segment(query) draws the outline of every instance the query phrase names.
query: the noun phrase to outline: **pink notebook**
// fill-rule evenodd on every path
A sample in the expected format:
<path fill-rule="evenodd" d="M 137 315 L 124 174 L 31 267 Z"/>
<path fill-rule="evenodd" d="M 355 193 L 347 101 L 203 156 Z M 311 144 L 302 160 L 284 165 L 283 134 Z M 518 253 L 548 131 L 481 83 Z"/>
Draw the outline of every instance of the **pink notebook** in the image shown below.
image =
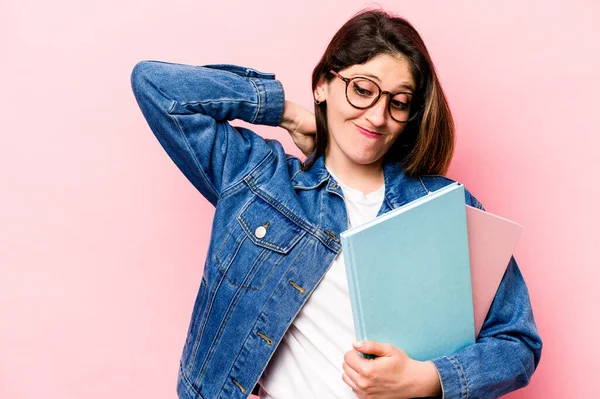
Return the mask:
<path fill-rule="evenodd" d="M 478 336 L 486 316 L 488 312 L 516 245 L 522 232 L 523 227 L 512 221 L 467 205 L 467 223 L 473 299 L 475 332 L 475 336 Z"/>

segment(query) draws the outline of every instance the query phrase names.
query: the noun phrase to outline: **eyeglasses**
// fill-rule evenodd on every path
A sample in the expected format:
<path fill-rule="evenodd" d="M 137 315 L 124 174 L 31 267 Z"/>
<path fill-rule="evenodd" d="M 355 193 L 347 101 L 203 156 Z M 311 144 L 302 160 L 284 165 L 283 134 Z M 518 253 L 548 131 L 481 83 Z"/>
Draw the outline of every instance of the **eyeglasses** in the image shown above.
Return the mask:
<path fill-rule="evenodd" d="M 415 119 L 419 112 L 421 107 L 414 107 L 411 114 L 411 104 L 413 100 L 413 93 L 409 92 L 402 92 L 392 93 L 388 91 L 383 91 L 375 81 L 365 77 L 360 77 L 346 78 L 331 69 L 330 73 L 344 81 L 346 85 L 345 93 L 348 103 L 355 108 L 360 109 L 366 109 L 371 107 L 377 103 L 382 95 L 389 95 L 388 107 L 388 111 L 392 119 L 400 123 L 406 123 Z"/>

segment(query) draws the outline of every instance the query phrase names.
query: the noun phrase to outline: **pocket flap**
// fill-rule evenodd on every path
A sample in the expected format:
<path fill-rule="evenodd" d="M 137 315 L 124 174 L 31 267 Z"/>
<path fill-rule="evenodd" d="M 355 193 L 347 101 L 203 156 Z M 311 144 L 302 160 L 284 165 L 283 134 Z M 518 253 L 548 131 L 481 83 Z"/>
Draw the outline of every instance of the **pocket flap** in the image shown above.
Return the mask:
<path fill-rule="evenodd" d="M 237 218 L 240 224 L 247 235 L 255 244 L 272 250 L 284 254 L 288 253 L 293 247 L 307 232 L 296 224 L 290 219 L 271 205 L 259 197 L 254 197 L 244 209 L 240 213 Z"/>

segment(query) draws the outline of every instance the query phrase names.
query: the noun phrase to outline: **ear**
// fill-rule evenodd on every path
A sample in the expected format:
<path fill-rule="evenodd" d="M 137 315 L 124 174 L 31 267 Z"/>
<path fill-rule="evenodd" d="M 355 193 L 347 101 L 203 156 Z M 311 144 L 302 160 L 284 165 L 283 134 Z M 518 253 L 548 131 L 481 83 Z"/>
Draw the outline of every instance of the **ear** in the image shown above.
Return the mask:
<path fill-rule="evenodd" d="M 323 76 L 321 76 L 314 90 L 313 95 L 314 99 L 317 101 L 322 102 L 327 100 L 327 96 L 329 84 L 325 79 Z"/>

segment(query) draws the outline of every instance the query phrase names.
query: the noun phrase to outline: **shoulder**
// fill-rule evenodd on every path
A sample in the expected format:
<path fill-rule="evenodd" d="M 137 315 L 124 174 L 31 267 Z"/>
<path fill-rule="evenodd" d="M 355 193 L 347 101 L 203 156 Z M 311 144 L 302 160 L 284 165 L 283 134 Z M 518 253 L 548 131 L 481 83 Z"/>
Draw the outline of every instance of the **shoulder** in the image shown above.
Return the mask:
<path fill-rule="evenodd" d="M 247 172 L 239 181 L 250 179 L 262 187 L 281 187 L 286 185 L 290 185 L 294 178 L 302 172 L 303 162 L 296 156 L 286 153 L 285 149 L 279 140 L 268 138 L 264 138 L 256 133 L 247 129 L 242 128 L 246 133 L 260 141 L 263 148 L 262 155 L 262 160 Z"/>
<path fill-rule="evenodd" d="M 287 153 L 281 142 L 275 139 L 264 139 L 267 145 L 268 145 L 275 156 L 274 161 L 278 163 L 285 163 L 287 166 L 290 179 L 293 179 L 302 169 L 303 163 L 297 156 Z"/>
<path fill-rule="evenodd" d="M 428 191 L 435 191 L 441 188 L 457 181 L 452 179 L 445 176 L 437 175 L 425 175 L 419 177 L 422 183 Z M 484 210 L 484 208 L 480 201 L 463 185 L 465 188 L 465 204 Z M 457 182 L 461 184 L 463 183 Z"/>

